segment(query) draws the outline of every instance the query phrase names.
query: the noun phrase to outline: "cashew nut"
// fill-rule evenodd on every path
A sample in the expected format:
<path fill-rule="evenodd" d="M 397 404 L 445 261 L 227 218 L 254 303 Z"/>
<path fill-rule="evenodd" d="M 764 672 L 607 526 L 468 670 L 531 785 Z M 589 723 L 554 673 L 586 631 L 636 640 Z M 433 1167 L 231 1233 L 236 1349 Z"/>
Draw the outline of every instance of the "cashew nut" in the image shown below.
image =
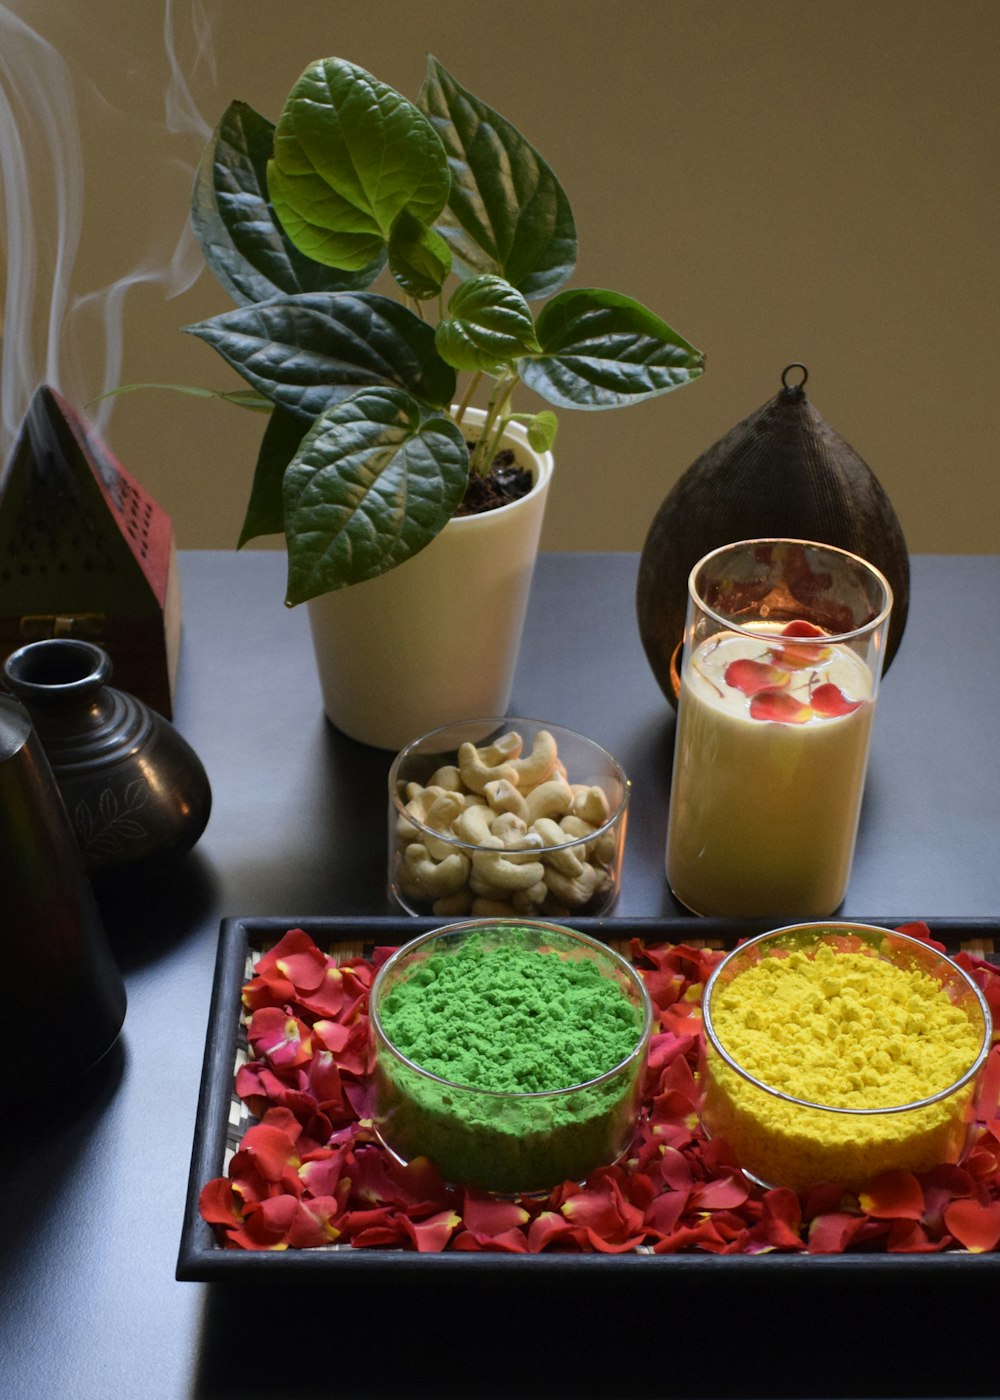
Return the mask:
<path fill-rule="evenodd" d="M 527 858 L 537 852 L 526 852 L 521 855 L 488 849 L 475 852 L 472 858 L 473 868 L 481 879 L 498 888 L 508 891 L 528 888 L 544 878 L 545 868 L 540 861 Z"/>
<path fill-rule="evenodd" d="M 434 788 L 437 795 L 432 797 L 424 812 L 423 824 L 434 832 L 448 832 L 455 817 L 463 809 L 463 799 L 459 794 Z M 425 831 L 421 838 L 431 858 L 436 861 L 441 861 L 454 851 L 454 843 L 440 838 Z M 425 796 L 432 791 L 429 787 L 425 792 Z"/>
<path fill-rule="evenodd" d="M 543 729 L 538 731 L 534 739 L 531 752 L 528 756 L 518 758 L 510 765 L 516 770 L 517 776 L 516 782 L 518 787 L 525 790 L 536 786 L 550 777 L 557 761 L 557 748 L 555 739 L 549 731 Z"/>
<path fill-rule="evenodd" d="M 510 844 L 514 839 L 526 835 L 528 828 L 523 819 L 514 812 L 500 812 L 493 822 L 491 830 L 493 835 L 497 836 L 505 845 Z"/>
<path fill-rule="evenodd" d="M 424 824 L 437 831 L 446 832 L 454 821 L 464 809 L 464 799 L 459 792 L 444 789 L 425 808 Z"/>
<path fill-rule="evenodd" d="M 505 779 L 485 783 L 484 794 L 491 808 L 498 813 L 515 813 L 521 818 L 525 817 L 526 807 L 524 798 L 512 782 Z"/>
<path fill-rule="evenodd" d="M 448 791 L 460 792 L 462 788 L 462 782 L 459 770 L 456 765 L 444 765 L 436 770 L 429 779 L 429 786 L 438 786 Z"/>
<path fill-rule="evenodd" d="M 462 852 L 452 852 L 440 861 L 434 861 L 422 842 L 412 842 L 406 848 L 404 860 L 409 872 L 426 894 L 438 897 L 456 893 L 465 885 L 469 874 L 469 860 Z"/>
<path fill-rule="evenodd" d="M 530 915 L 537 912 L 549 893 L 548 889 L 543 880 L 527 889 L 515 891 L 511 896 L 511 902 L 519 913 Z"/>
<path fill-rule="evenodd" d="M 484 763 L 494 765 L 519 758 L 523 748 L 523 741 L 521 735 L 517 732 L 512 730 L 500 736 L 488 746 L 480 751 L 480 757 Z"/>
<path fill-rule="evenodd" d="M 491 808 L 485 805 L 469 804 L 451 825 L 453 833 L 469 845 L 479 846 L 487 843 L 490 837 L 494 814 Z"/>
<path fill-rule="evenodd" d="M 527 797 L 525 819 L 530 829 L 539 818 L 551 816 L 562 816 L 572 809 L 573 795 L 569 786 L 559 780 L 551 780 L 538 785 Z"/>
<path fill-rule="evenodd" d="M 463 784 L 473 792 L 482 794 L 488 782 L 504 779 L 516 785 L 516 771 L 510 763 L 491 764 L 485 761 L 476 747 L 471 742 L 461 744 L 458 753 L 458 765 Z"/>
<path fill-rule="evenodd" d="M 547 848 L 563 848 L 561 849 L 546 849 L 543 854 L 543 863 L 571 879 L 576 879 L 582 875 L 584 864 L 579 853 L 571 847 L 564 846 L 567 838 L 560 824 L 551 818 L 541 817 L 533 824 L 531 831 L 539 837 Z"/>
<path fill-rule="evenodd" d="M 577 908 L 587 903 L 593 896 L 603 878 L 603 873 L 590 864 L 585 864 L 580 875 L 574 879 L 570 879 L 553 868 L 546 869 L 544 878 L 548 888 L 555 897 L 570 908 Z"/>
<path fill-rule="evenodd" d="M 596 826 L 602 825 L 608 820 L 610 809 L 607 796 L 603 789 L 597 786 L 590 786 L 581 791 L 577 791 L 573 797 L 572 809 L 574 814 Z"/>

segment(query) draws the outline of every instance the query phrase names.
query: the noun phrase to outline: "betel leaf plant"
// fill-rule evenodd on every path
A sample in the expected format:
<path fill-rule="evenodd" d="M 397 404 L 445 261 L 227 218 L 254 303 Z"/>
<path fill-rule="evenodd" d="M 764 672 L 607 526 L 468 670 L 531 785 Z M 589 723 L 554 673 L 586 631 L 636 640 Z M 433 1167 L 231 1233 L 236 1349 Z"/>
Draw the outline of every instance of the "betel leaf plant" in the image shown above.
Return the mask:
<path fill-rule="evenodd" d="M 455 514 L 473 474 L 487 475 L 508 421 L 523 420 L 532 446 L 545 451 L 557 424 L 553 411 L 515 412 L 513 395 L 521 384 L 557 408 L 593 410 L 619 407 L 676 389 L 702 374 L 703 356 L 654 313 L 625 295 L 595 288 L 561 290 L 574 271 L 578 239 L 568 198 L 548 165 L 513 125 L 457 83 L 432 56 L 416 104 L 346 59 L 314 61 L 293 86 L 276 126 L 243 102 L 230 104 L 206 149 L 195 183 L 191 218 L 208 264 L 237 306 L 187 329 L 217 350 L 254 392 L 226 396 L 268 412 L 240 542 L 283 531 L 287 541 L 289 605 L 380 575 L 425 548 Z M 485 421 L 470 453 L 462 418 L 478 394 L 485 400 Z M 378 278 L 392 294 L 371 289 Z"/>

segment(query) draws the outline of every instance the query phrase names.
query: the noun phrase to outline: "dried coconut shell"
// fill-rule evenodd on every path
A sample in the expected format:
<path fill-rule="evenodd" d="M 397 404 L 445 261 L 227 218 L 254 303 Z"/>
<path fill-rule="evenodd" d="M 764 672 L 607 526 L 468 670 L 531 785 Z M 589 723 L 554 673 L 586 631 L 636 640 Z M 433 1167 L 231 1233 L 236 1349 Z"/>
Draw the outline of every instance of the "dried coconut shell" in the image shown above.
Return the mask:
<path fill-rule="evenodd" d="M 909 557 L 900 523 L 882 486 L 858 453 L 825 421 L 804 393 L 805 371 L 801 383 L 788 383 L 789 372 L 804 366 L 789 366 L 782 375 L 782 390 L 713 445 L 687 469 L 663 501 L 652 522 L 640 558 L 636 595 L 638 627 L 646 656 L 660 686 L 672 704 L 676 698 L 676 654 L 683 636 L 689 572 L 704 555 L 723 545 L 744 539 L 771 537 L 812 540 L 852 551 L 878 567 L 889 581 L 894 597 L 884 667 L 887 671 L 904 633 L 909 603 Z"/>

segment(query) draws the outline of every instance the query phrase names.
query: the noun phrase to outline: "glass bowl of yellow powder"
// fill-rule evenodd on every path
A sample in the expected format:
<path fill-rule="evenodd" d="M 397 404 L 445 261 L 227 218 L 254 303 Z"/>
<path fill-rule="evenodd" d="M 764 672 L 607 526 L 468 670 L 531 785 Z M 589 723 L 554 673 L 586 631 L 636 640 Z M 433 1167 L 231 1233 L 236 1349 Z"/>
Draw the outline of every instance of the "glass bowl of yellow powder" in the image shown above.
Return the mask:
<path fill-rule="evenodd" d="M 491 919 L 452 924 L 417 938 L 395 952 L 379 971 L 371 992 L 371 1023 L 374 1046 L 375 1126 L 382 1141 L 400 1161 L 429 1157 L 446 1180 L 508 1194 L 537 1194 L 565 1180 L 583 1180 L 594 1168 L 615 1162 L 627 1151 L 634 1134 L 652 1023 L 652 1007 L 643 981 L 630 964 L 609 947 L 573 930 L 542 921 Z"/>
<path fill-rule="evenodd" d="M 978 1075 L 992 1042 L 988 1005 L 971 979 L 947 955 L 905 934 L 846 921 L 789 926 L 744 942 L 717 966 L 704 992 L 703 1124 L 710 1135 L 728 1140 L 745 1172 L 760 1183 L 803 1191 L 823 1181 L 854 1191 L 885 1170 L 919 1171 L 958 1160 L 966 1144 Z"/>

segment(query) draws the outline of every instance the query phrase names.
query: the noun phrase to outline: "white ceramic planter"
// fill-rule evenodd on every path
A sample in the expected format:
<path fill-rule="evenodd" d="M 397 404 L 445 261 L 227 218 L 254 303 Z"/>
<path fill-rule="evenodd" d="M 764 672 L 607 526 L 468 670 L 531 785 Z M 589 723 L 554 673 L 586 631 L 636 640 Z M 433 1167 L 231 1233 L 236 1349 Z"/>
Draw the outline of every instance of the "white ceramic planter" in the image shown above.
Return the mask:
<path fill-rule="evenodd" d="M 504 715 L 507 711 L 553 464 L 552 453 L 537 454 L 529 447 L 523 427 L 511 423 L 503 441 L 535 475 L 535 487 L 517 502 L 485 513 L 452 519 L 434 541 L 416 556 L 380 577 L 315 598 L 307 604 L 325 712 L 330 721 L 347 736 L 380 748 L 396 750 L 428 730 L 460 719 Z M 477 428 L 484 418 L 480 410 L 468 410 L 465 422 Z"/>

